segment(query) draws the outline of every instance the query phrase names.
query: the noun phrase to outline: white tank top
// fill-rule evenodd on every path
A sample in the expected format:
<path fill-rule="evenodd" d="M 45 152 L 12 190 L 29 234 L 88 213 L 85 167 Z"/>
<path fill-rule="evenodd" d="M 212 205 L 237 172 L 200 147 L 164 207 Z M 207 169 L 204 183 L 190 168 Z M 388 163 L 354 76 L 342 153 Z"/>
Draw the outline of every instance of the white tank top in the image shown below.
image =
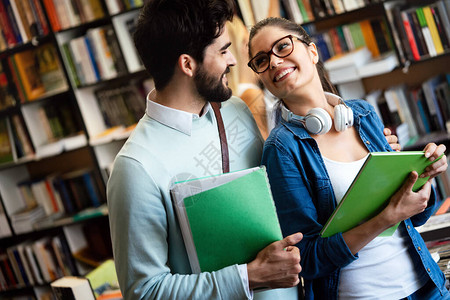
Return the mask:
<path fill-rule="evenodd" d="M 378 237 L 373 240 L 358 252 L 358 259 L 341 269 L 338 292 L 338 299 L 381 299 L 386 300 L 403 298 L 413 293 L 425 284 L 428 278 L 426 273 L 419 261 L 416 267 L 408 252 L 408 247 L 413 247 L 413 243 L 408 243 L 408 237 L 400 235 L 400 230 L 397 230 L 392 237 Z M 337 202 L 339 203 L 359 171 L 367 157 L 367 156 L 360 160 L 352 162 L 340 162 L 331 160 L 323 157 L 330 178 Z"/>

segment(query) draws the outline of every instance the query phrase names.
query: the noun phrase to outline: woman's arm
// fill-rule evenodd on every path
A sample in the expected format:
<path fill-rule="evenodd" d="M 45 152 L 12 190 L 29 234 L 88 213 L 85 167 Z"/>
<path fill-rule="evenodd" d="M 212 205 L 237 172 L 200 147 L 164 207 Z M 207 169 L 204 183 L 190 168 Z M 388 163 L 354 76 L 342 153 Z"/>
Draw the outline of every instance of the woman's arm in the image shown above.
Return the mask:
<path fill-rule="evenodd" d="M 419 176 L 415 171 L 411 173 L 409 177 L 399 191 L 393 195 L 387 207 L 378 215 L 363 224 L 348 231 L 343 234 L 344 239 L 352 253 L 355 254 L 368 243 L 385 230 L 403 220 L 411 218 L 415 225 L 422 225 L 428 218 L 430 214 L 430 208 L 434 206 L 435 192 L 432 193 L 431 179 L 443 172 L 447 169 L 447 160 L 444 154 L 442 158 L 431 164 L 421 176 L 424 177 L 430 176 L 430 180 L 417 192 L 412 191 L 413 186 Z M 431 143 L 424 148 L 425 155 L 429 160 L 434 161 L 444 153 L 446 149 L 444 145 L 438 145 Z M 427 210 L 428 210 L 422 217 L 421 214 Z M 422 224 L 415 224 L 418 222 Z"/>
<path fill-rule="evenodd" d="M 267 168 L 268 175 L 281 227 L 285 236 L 298 232 L 303 232 L 303 240 L 297 245 L 300 249 L 302 270 L 301 276 L 307 279 L 323 277 L 348 264 L 356 259 L 345 244 L 341 233 L 328 238 L 321 238 L 319 234 L 327 217 L 331 214 L 333 206 L 325 204 L 328 199 L 331 203 L 334 198 L 317 200 L 317 196 L 311 195 L 317 191 L 312 191 L 307 179 L 305 170 L 300 166 L 301 162 L 293 158 L 286 150 L 279 146 L 270 143 L 266 143 L 263 154 L 262 162 Z M 318 212 L 319 207 L 328 209 L 330 213 Z M 322 215 L 323 223 L 320 219 L 319 214 Z"/>

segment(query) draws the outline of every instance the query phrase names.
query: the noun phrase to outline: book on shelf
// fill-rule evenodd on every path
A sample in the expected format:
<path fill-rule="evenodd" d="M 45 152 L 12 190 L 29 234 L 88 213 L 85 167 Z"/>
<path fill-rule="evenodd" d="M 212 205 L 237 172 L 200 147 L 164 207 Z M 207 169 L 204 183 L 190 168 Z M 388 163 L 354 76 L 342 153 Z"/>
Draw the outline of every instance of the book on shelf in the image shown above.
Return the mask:
<path fill-rule="evenodd" d="M 24 273 L 24 271 L 23 267 L 19 267 L 19 265 L 18 261 L 15 256 L 14 251 L 14 247 L 10 247 L 6 249 L 6 251 L 7 255 L 12 267 L 12 269 L 14 273 L 17 280 L 17 286 L 19 287 L 23 287 L 27 285 L 28 285 L 28 279 Z"/>
<path fill-rule="evenodd" d="M 58 180 L 57 186 L 61 193 L 62 200 L 66 207 L 69 206 L 73 209 L 73 213 L 89 207 L 99 207 L 104 201 L 96 180 L 95 176 L 92 170 L 88 169 L 80 169 L 66 173 L 65 173 L 60 176 L 61 180 Z"/>
<path fill-rule="evenodd" d="M 38 205 L 38 206 L 31 208 L 25 208 L 11 215 L 11 224 L 15 233 L 18 234 L 34 231 L 34 224 L 39 220 L 46 216 L 45 211 L 42 206 Z"/>
<path fill-rule="evenodd" d="M 362 47 L 350 52 L 344 53 L 337 55 L 335 55 L 329 59 L 324 62 L 324 65 L 327 70 L 333 70 L 349 66 L 350 65 L 360 66 L 365 64 L 365 63 L 369 62 L 372 57 L 371 53 L 367 47 Z"/>
<path fill-rule="evenodd" d="M 23 268 L 26 274 L 27 279 L 29 283 L 29 285 L 33 285 L 38 284 L 34 275 L 30 262 L 29 258 L 27 255 L 25 247 L 26 243 L 27 242 L 23 242 L 19 244 L 15 246 L 15 247 L 17 251 L 17 255 L 19 256 L 22 263 Z"/>
<path fill-rule="evenodd" d="M 16 98 L 16 94 L 9 75 L 8 73 L 9 71 L 7 65 L 4 60 L 1 60 L 0 63 L 0 109 L 5 109 L 9 107 L 15 106 L 17 102 L 18 102 Z"/>
<path fill-rule="evenodd" d="M 297 0 L 282 0 L 285 8 L 286 13 L 288 18 L 298 24 L 302 24 L 303 22 L 303 18 L 300 9 L 298 5 Z"/>
<path fill-rule="evenodd" d="M 392 52 L 387 52 L 383 54 L 376 58 L 373 58 L 363 65 L 358 67 L 358 73 L 361 78 L 364 78 L 378 75 L 388 73 L 396 68 L 399 64 L 397 57 L 394 51 L 390 51 Z"/>
<path fill-rule="evenodd" d="M 13 32 L 13 28 L 9 17 L 6 9 L 3 3 L 4 2 L 0 2 L 0 23 L 2 30 L 4 41 L 5 45 L 6 43 L 6 48 L 12 47 L 16 45 L 18 42 Z"/>
<path fill-rule="evenodd" d="M 16 72 L 24 94 L 29 102 L 30 101 L 37 99 L 45 93 L 45 87 L 41 79 L 35 56 L 33 50 L 26 50 L 15 54 L 9 57 L 12 62 L 14 68 L 13 72 Z"/>
<path fill-rule="evenodd" d="M 405 3 L 402 1 L 390 1 L 383 3 L 387 18 L 390 28 L 393 28 L 392 32 L 391 30 L 393 41 L 399 54 L 399 59 L 402 64 L 406 62 L 406 58 L 407 54 L 402 42 L 403 36 L 402 29 L 401 27 L 397 27 L 398 25 L 394 11 L 395 10 L 399 11 L 399 7 Z"/>
<path fill-rule="evenodd" d="M 378 57 L 380 54 L 380 50 L 375 37 L 374 29 L 373 29 L 371 20 L 364 20 L 360 22 L 361 30 L 362 31 L 367 48 L 369 49 L 372 54 L 373 57 Z"/>
<path fill-rule="evenodd" d="M 445 51 L 444 50 L 441 39 L 439 35 L 435 20 L 434 20 L 432 12 L 430 6 L 426 6 L 421 9 L 423 9 L 423 13 L 427 24 L 430 30 L 431 35 L 434 46 L 435 46 L 436 52 L 438 55 L 443 53 Z"/>
<path fill-rule="evenodd" d="M 27 26 L 27 22 L 24 10 L 20 1 L 13 0 L 9 0 L 10 6 L 12 11 L 12 15 L 14 19 L 14 22 L 16 22 L 23 44 L 24 43 L 28 42 L 31 38 L 31 33 L 29 27 Z"/>
<path fill-rule="evenodd" d="M 144 69 L 142 62 L 133 43 L 132 36 L 135 29 L 138 12 L 136 11 L 132 11 L 127 13 L 119 15 L 112 20 L 114 26 L 114 30 L 111 28 L 107 28 L 106 34 L 108 42 L 111 47 L 112 53 L 117 64 L 117 69 L 122 71 L 118 71 L 120 73 L 126 70 L 130 73 L 133 73 Z M 126 55 L 120 55 L 120 53 L 126 53 Z"/>
<path fill-rule="evenodd" d="M 422 7 L 420 7 L 416 9 L 416 14 L 418 18 L 421 31 L 422 31 L 425 42 L 425 44 L 427 48 L 429 56 L 436 56 L 437 54 L 436 48 L 432 39 L 432 37 L 430 29 L 425 18 L 424 12 Z"/>
<path fill-rule="evenodd" d="M 177 182 L 171 187 L 171 194 L 174 208 L 177 214 L 192 270 L 195 273 L 215 271 L 230 265 L 246 263 L 254 259 L 259 251 L 271 243 L 282 239 L 282 235 L 264 166 L 210 177 Z"/>
<path fill-rule="evenodd" d="M 329 237 L 337 233 L 345 232 L 355 227 L 380 213 L 387 204 L 392 196 L 404 183 L 412 171 L 416 171 L 419 175 L 423 173 L 426 167 L 433 163 L 427 158 L 426 158 L 423 151 L 403 151 L 401 152 L 374 152 L 370 153 L 351 185 L 321 231 L 321 237 Z M 428 177 L 423 178 L 418 178 L 413 187 L 413 191 L 419 190 L 427 181 Z M 388 236 L 393 234 L 398 226 L 398 224 L 384 231 L 380 236 Z"/>
<path fill-rule="evenodd" d="M 2 203 L 3 200 L 0 195 L 0 238 L 5 237 L 11 236 L 12 234 L 10 223 L 9 224 L 8 220 L 4 207 Z"/>
<path fill-rule="evenodd" d="M 438 131 L 445 131 L 446 127 L 444 117 L 441 110 L 435 91 L 436 87 L 441 83 L 443 79 L 442 76 L 435 76 L 423 82 L 421 86 L 423 90 L 426 103 L 428 107 L 429 113 L 431 118 L 431 122 Z"/>
<path fill-rule="evenodd" d="M 14 273 L 13 268 L 7 254 L 5 252 L 1 252 L 0 255 L 0 268 L 5 278 L 7 287 L 10 288 L 14 288 L 18 287 L 18 281 Z"/>
<path fill-rule="evenodd" d="M 422 27 L 421 27 L 418 15 L 417 16 L 416 8 L 413 8 L 406 11 L 406 12 L 409 18 L 413 35 L 416 42 L 417 47 L 419 54 L 421 58 L 425 56 L 429 55 L 428 46 L 427 47 L 427 42 L 423 33 Z"/>
<path fill-rule="evenodd" d="M 413 114 L 410 106 L 407 100 L 406 95 L 404 90 L 404 86 L 394 86 L 385 90 L 384 93 L 385 98 L 389 106 L 392 107 L 392 111 L 398 111 L 401 122 L 408 124 L 408 134 L 409 138 L 414 138 L 418 135 L 418 131 L 415 120 L 413 118 Z"/>
<path fill-rule="evenodd" d="M 43 2 L 45 9 L 47 13 L 48 18 L 53 31 L 56 32 L 60 31 L 62 28 L 61 24 L 59 21 L 58 15 L 56 11 L 55 4 L 54 6 L 53 0 L 43 0 Z"/>
<path fill-rule="evenodd" d="M 112 0 L 106 0 L 105 2 L 109 15 L 111 15 L 111 16 L 119 13 L 125 10 L 125 5 L 122 1 Z"/>
<path fill-rule="evenodd" d="M 87 31 L 88 40 L 91 41 L 92 47 L 94 53 L 94 57 L 99 69 L 100 77 L 104 80 L 116 77 L 118 74 L 112 54 L 106 38 L 105 28 L 98 27 L 96 28 L 92 28 Z"/>
<path fill-rule="evenodd" d="M 15 131 L 16 132 L 25 156 L 28 156 L 33 155 L 34 152 L 30 136 L 26 129 L 24 122 L 18 114 L 16 114 L 11 117 L 12 121 L 12 126 Z"/>
<path fill-rule="evenodd" d="M 51 44 L 45 44 L 35 49 L 35 55 L 38 66 L 39 75 L 43 84 L 46 93 L 53 92 L 68 90 L 68 86 L 55 46 Z"/>
<path fill-rule="evenodd" d="M 51 283 L 51 286 L 55 296 L 59 300 L 71 299 L 76 300 L 96 300 L 95 296 L 89 281 L 87 278 L 81 277 L 69 276 L 65 276 Z"/>
<path fill-rule="evenodd" d="M 37 30 L 37 34 L 40 36 L 44 36 L 48 34 L 49 33 L 49 29 L 45 15 L 43 8 L 40 1 L 38 0 L 29 0 L 30 8 L 35 24 Z"/>
<path fill-rule="evenodd" d="M 11 142 L 11 138 L 8 131 L 8 119 L 6 118 L 1 118 L 0 121 L 0 163 L 4 163 L 13 162 L 14 160 L 13 150 Z"/>
<path fill-rule="evenodd" d="M 438 22 L 441 28 L 440 33 L 439 33 L 442 39 L 446 40 L 447 48 L 449 48 L 450 46 L 450 25 L 449 12 L 450 12 L 445 6 L 444 1 L 438 1 L 431 5 L 431 6 L 433 14 L 439 20 Z M 442 29 L 445 32 L 441 32 Z"/>
<path fill-rule="evenodd" d="M 372 54 L 367 47 L 362 47 L 349 52 L 342 53 L 334 56 L 324 62 L 324 65 L 328 73 L 330 79 L 333 83 L 337 84 L 356 80 L 360 80 L 359 68 L 364 65 L 370 62 L 372 58 Z"/>
<path fill-rule="evenodd" d="M 14 13 L 13 9 L 9 0 L 5 0 L 4 2 L 3 0 L 3 6 L 8 20 L 17 44 L 25 43 L 24 42 L 23 38 L 21 35 L 20 29 L 17 21 L 14 15 Z"/>
<path fill-rule="evenodd" d="M 240 10 L 244 24 L 248 27 L 253 26 L 255 23 L 255 17 L 253 12 L 251 0 L 238 0 L 237 2 L 240 9 Z"/>
<path fill-rule="evenodd" d="M 279 0 L 251 0 L 250 2 L 252 11 L 253 13 L 255 23 L 259 22 L 259 21 L 268 17 L 271 17 L 280 16 L 280 4 Z"/>
<path fill-rule="evenodd" d="M 99 266 L 85 276 L 89 281 L 96 297 L 102 294 L 106 291 L 111 290 L 115 290 L 119 288 L 118 280 L 115 265 L 113 259 L 106 260 Z"/>

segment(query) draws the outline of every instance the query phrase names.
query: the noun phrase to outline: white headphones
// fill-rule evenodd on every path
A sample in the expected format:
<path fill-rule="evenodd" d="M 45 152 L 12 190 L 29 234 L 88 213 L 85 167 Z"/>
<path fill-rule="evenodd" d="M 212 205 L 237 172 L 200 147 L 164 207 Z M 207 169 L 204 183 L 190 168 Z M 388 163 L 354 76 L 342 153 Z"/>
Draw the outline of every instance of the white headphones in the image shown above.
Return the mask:
<path fill-rule="evenodd" d="M 301 123 L 309 133 L 318 135 L 327 133 L 331 128 L 333 122 L 329 114 L 323 108 L 312 108 L 304 117 L 296 115 L 290 111 L 282 104 L 281 107 L 281 116 L 285 121 L 296 124 Z M 343 131 L 353 125 L 354 118 L 353 117 L 353 111 L 345 103 L 342 98 L 330 93 L 325 92 L 327 97 L 338 97 L 340 104 L 334 106 L 334 126 L 337 131 Z"/>

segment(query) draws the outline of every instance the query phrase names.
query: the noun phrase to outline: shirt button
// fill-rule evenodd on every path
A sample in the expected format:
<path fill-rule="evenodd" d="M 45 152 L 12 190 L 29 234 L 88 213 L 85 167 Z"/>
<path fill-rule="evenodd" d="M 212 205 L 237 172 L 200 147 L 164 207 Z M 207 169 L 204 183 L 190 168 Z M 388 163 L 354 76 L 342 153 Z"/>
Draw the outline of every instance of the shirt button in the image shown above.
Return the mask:
<path fill-rule="evenodd" d="M 430 272 L 431 271 L 430 268 L 427 268 L 427 271 Z"/>
<path fill-rule="evenodd" d="M 418 247 L 418 251 L 421 251 L 421 247 Z"/>
<path fill-rule="evenodd" d="M 408 230 L 412 228 L 411 227 L 409 224 L 407 227 Z"/>
<path fill-rule="evenodd" d="M 370 141 L 366 141 L 366 144 L 370 144 Z"/>

